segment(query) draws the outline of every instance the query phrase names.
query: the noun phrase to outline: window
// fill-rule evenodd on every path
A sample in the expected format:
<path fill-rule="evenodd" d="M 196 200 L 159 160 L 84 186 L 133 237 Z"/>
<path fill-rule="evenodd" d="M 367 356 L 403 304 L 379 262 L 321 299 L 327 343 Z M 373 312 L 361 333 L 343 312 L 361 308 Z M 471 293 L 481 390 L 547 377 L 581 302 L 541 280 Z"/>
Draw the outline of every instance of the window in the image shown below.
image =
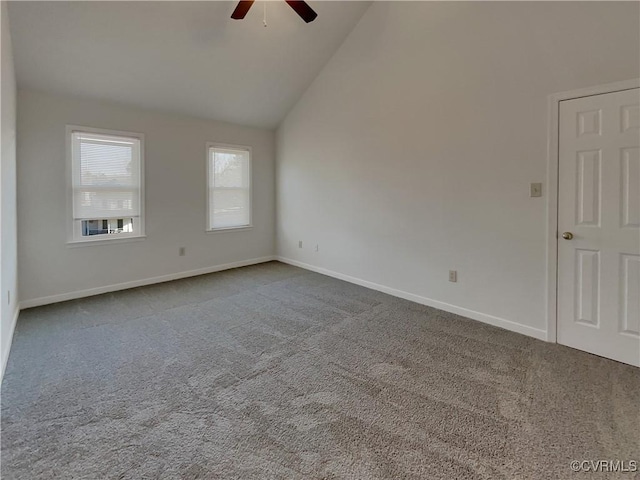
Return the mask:
<path fill-rule="evenodd" d="M 144 235 L 142 190 L 143 182 L 142 153 L 142 135 L 77 127 L 68 127 L 70 152 L 71 176 L 70 202 L 72 211 L 70 241 L 79 242 L 140 237 Z"/>
<path fill-rule="evenodd" d="M 208 149 L 208 211 L 207 230 L 216 230 L 249 227 L 251 226 L 251 150 L 247 147 L 218 146 L 209 144 Z"/>

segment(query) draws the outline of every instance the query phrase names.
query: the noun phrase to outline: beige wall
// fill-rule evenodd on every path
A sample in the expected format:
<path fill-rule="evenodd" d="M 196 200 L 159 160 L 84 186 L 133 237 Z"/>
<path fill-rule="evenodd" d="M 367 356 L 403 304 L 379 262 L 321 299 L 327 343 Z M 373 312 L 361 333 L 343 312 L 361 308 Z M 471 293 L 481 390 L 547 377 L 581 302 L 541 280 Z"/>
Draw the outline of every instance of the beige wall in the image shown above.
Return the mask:
<path fill-rule="evenodd" d="M 16 85 L 6 2 L 1 2 L 0 10 L 1 24 L 1 95 L 0 99 L 1 121 L 1 154 L 0 177 L 1 182 L 0 209 L 0 354 L 2 364 L 2 375 L 6 365 L 18 308 L 17 273 L 16 198 Z"/>
<path fill-rule="evenodd" d="M 274 172 L 274 134 L 273 130 L 250 128 L 170 114 L 161 113 L 91 100 L 50 95 L 34 91 L 20 90 L 18 96 L 18 185 L 19 263 L 21 302 L 27 305 L 60 300 L 79 292 L 169 275 L 173 275 L 273 255 L 275 251 Z M 146 240 L 106 245 L 67 246 L 67 225 L 65 155 L 65 128 L 67 124 L 141 133 L 145 134 L 145 152 Z M 253 229 L 241 231 L 206 233 L 206 145 L 208 141 L 251 146 L 253 150 Z M 178 256 L 180 246 L 186 247 L 186 256 Z"/>
<path fill-rule="evenodd" d="M 551 93 L 639 77 L 640 42 L 639 3 L 587 2 L 375 2 L 279 128 L 277 164 L 278 251 L 286 258 L 413 295 L 418 300 L 537 337 L 546 337 L 546 275 L 547 197 L 529 198 L 529 182 L 546 182 L 547 174 L 547 98 Z M 458 270 L 458 283 L 448 283 L 449 269 Z"/>

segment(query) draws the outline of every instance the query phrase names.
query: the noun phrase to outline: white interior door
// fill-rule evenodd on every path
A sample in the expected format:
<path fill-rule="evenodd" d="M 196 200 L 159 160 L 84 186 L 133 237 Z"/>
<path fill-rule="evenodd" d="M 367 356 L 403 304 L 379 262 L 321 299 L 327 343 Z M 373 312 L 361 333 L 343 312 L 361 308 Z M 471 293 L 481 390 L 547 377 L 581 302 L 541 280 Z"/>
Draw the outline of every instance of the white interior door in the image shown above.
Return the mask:
<path fill-rule="evenodd" d="M 640 367 L 640 92 L 640 88 L 612 93 L 585 97 L 560 102 L 559 137 L 558 284 L 558 343 Z"/>

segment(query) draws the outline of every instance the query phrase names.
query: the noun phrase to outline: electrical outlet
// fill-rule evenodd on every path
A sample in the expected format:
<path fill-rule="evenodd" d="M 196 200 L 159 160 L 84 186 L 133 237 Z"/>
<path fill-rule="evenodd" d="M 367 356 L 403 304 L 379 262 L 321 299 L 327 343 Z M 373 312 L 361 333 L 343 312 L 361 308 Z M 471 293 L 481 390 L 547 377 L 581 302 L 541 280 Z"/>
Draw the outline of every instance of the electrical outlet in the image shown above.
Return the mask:
<path fill-rule="evenodd" d="M 186 252 L 186 248 L 184 247 L 179 247 L 179 256 L 185 256 Z"/>
<path fill-rule="evenodd" d="M 302 248 L 303 247 L 303 243 L 302 240 L 299 240 L 298 244 L 298 248 Z"/>
<path fill-rule="evenodd" d="M 530 186 L 530 197 L 541 197 L 542 195 L 542 183 L 531 183 Z"/>
<path fill-rule="evenodd" d="M 453 270 L 450 270 L 449 273 L 449 281 L 454 283 L 457 282 L 457 271 Z"/>
<path fill-rule="evenodd" d="M 316 252 L 320 251 L 319 250 L 319 246 L 320 245 L 316 244 L 315 249 Z"/>

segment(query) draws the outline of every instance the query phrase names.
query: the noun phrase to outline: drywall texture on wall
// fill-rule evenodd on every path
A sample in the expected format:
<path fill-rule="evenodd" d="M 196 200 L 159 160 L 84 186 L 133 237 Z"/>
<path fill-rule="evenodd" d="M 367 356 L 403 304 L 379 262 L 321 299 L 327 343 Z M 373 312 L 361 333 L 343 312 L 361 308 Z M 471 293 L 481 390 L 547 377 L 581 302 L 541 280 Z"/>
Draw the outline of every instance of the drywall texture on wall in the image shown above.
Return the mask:
<path fill-rule="evenodd" d="M 275 251 L 274 172 L 274 134 L 272 130 L 251 128 L 182 116 L 142 110 L 93 100 L 56 96 L 34 91 L 18 90 L 18 206 L 19 270 L 21 300 L 28 303 L 35 299 L 183 272 L 273 255 Z M 145 134 L 145 240 L 125 243 L 67 247 L 67 176 L 65 169 L 65 128 L 67 124 L 141 133 Z M 253 147 L 253 228 L 247 230 L 206 233 L 206 145 L 208 141 Z M 179 256 L 179 247 L 186 247 L 186 256 Z"/>
<path fill-rule="evenodd" d="M 1 2 L 0 8 L 1 26 L 1 95 L 0 99 L 1 121 L 1 140 L 0 179 L 1 183 L 0 204 L 0 348 L 2 375 L 8 356 L 18 308 L 17 269 L 16 182 L 16 85 L 6 2 Z"/>
<path fill-rule="evenodd" d="M 547 98 L 551 93 L 638 77 L 640 52 L 639 7 L 638 3 L 586 2 L 375 2 L 281 125 L 277 132 L 278 248 L 280 256 L 518 324 L 516 330 L 543 337 L 546 329 L 546 198 L 529 198 L 529 182 L 547 182 Z M 458 271 L 458 283 L 448 283 L 448 270 Z"/>

